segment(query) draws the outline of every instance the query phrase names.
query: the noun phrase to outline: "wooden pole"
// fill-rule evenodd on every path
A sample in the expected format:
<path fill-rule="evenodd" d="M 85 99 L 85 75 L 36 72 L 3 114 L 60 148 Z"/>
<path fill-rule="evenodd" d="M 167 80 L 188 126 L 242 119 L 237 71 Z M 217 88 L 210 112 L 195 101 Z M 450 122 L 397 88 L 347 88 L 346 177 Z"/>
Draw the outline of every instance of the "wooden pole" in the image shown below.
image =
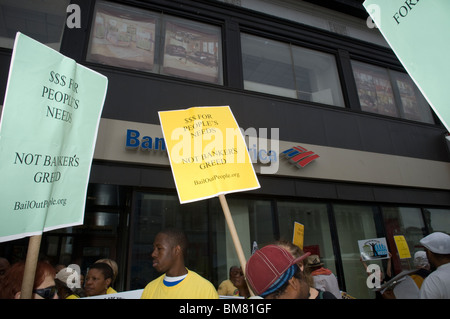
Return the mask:
<path fill-rule="evenodd" d="M 29 237 L 29 243 L 25 265 L 24 274 L 21 289 L 21 299 L 31 299 L 33 289 L 38 258 L 42 236 L 42 235 L 37 235 Z"/>
<path fill-rule="evenodd" d="M 246 260 L 235 226 L 225 197 L 222 193 L 221 195 L 220 193 L 219 198 L 225 217 L 232 238 L 238 257 L 244 276 L 246 275 L 245 271 L 246 265 Z M 249 291 L 251 295 L 251 296 L 255 296 L 249 285 Z"/>

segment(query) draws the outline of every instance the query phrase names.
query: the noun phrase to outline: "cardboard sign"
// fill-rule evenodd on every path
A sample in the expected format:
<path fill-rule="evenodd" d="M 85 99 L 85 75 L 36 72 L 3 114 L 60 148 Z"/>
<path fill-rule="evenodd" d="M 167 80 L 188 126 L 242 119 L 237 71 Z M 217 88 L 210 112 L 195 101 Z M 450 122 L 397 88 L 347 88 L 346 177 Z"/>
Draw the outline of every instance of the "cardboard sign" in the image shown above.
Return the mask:
<path fill-rule="evenodd" d="M 363 4 L 388 43 L 431 106 L 448 131 L 450 131 L 450 109 L 447 104 L 450 99 L 450 90 L 446 87 L 450 80 L 450 62 L 447 56 L 450 49 L 450 42 L 445 40 L 442 35 L 450 28 L 450 21 L 448 17 L 450 10 L 450 1 L 444 0 L 421 1 L 417 0 L 366 0 Z"/>
<path fill-rule="evenodd" d="M 228 106 L 215 106 L 211 107 L 197 107 L 181 110 L 159 112 L 159 116 L 171 167 L 179 197 L 180 203 L 186 203 L 213 197 L 222 194 L 255 189 L 260 187 L 242 134 L 232 113 Z"/>
<path fill-rule="evenodd" d="M 0 242 L 40 234 L 44 231 L 83 224 L 86 193 L 99 122 L 107 90 L 107 78 L 81 65 L 50 48 L 18 32 L 15 41 L 0 125 L 0 178 L 1 182 L 0 201 Z"/>

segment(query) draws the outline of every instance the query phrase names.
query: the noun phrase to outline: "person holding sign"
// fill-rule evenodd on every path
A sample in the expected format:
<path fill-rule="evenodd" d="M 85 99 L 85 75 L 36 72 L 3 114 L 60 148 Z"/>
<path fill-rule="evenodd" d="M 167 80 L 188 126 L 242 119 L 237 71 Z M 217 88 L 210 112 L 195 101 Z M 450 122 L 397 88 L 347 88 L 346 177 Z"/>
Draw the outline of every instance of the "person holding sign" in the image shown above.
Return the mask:
<path fill-rule="evenodd" d="M 218 299 L 218 294 L 214 286 L 210 282 L 193 271 L 186 268 L 184 259 L 187 253 L 187 247 L 188 245 L 187 238 L 182 230 L 171 229 L 167 229 L 158 233 L 154 241 L 154 250 L 152 254 L 153 262 L 153 266 L 158 272 L 165 273 L 149 283 L 145 288 L 140 299 Z"/>

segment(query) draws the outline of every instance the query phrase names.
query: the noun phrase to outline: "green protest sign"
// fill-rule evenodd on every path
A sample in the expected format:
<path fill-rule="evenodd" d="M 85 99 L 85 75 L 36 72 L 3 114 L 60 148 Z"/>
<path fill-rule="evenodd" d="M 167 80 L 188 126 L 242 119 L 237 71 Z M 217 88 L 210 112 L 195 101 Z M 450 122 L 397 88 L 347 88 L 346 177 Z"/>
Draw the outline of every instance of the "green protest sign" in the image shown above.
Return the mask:
<path fill-rule="evenodd" d="M 0 242 L 40 234 L 44 231 L 83 224 L 86 192 L 98 128 L 107 88 L 107 78 L 81 65 L 46 46 L 18 32 L 15 41 L 0 125 Z"/>
<path fill-rule="evenodd" d="M 450 108 L 448 104 L 450 97 L 450 90 L 446 87 L 450 80 L 450 62 L 447 57 L 450 50 L 450 42 L 445 40 L 443 36 L 450 29 L 450 23 L 448 16 L 450 9 L 450 0 L 434 0 L 430 1 L 420 0 L 366 0 L 363 5 L 403 65 L 448 131 L 450 131 Z"/>

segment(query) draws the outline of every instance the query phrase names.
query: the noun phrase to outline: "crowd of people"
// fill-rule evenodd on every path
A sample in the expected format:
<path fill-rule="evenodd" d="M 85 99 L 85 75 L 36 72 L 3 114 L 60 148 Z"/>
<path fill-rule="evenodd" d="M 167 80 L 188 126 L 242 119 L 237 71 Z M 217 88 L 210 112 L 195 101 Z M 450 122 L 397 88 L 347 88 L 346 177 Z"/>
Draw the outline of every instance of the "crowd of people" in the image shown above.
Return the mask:
<path fill-rule="evenodd" d="M 216 299 L 220 296 L 231 296 L 241 298 L 287 299 L 341 299 L 346 295 L 339 290 L 337 278 L 329 269 L 325 268 L 318 255 L 303 252 L 299 247 L 289 242 L 279 241 L 256 250 L 246 263 L 245 272 L 238 266 L 232 266 L 229 270 L 229 277 L 220 283 L 217 290 L 212 283 L 185 265 L 188 243 L 186 236 L 183 231 L 175 229 L 164 229 L 156 235 L 152 254 L 153 266 L 161 275 L 147 284 L 142 293 L 141 299 Z M 89 267 L 85 277 L 74 268 L 61 265 L 54 267 L 48 262 L 38 261 L 32 293 L 32 299 L 72 299 L 117 293 L 113 286 L 118 274 L 118 267 L 116 261 L 109 259 L 100 259 Z M 440 232 L 435 232 L 419 240 L 425 250 L 416 252 L 414 256 L 415 270 L 401 277 L 408 278 L 415 288 L 417 295 L 409 294 L 409 298 L 436 299 L 450 299 L 450 236 Z M 21 289 L 25 266 L 25 262 L 17 262 L 12 265 L 4 258 L 0 258 L 0 299 L 21 299 Z M 392 277 L 390 264 L 386 273 L 379 280 L 384 283 L 382 290 L 378 290 L 377 297 L 385 299 L 402 298 L 401 289 L 407 289 L 407 281 Z"/>

